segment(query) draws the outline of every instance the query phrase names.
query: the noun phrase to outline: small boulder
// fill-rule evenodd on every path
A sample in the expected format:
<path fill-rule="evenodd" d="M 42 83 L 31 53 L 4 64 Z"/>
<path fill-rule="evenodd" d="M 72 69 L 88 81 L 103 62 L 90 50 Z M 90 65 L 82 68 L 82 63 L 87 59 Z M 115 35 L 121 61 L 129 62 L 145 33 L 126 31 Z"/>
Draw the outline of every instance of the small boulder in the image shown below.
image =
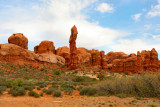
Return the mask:
<path fill-rule="evenodd" d="M 21 33 L 16 33 L 18 34 L 14 34 L 8 38 L 8 43 L 17 45 L 25 49 L 28 49 L 28 39 Z"/>

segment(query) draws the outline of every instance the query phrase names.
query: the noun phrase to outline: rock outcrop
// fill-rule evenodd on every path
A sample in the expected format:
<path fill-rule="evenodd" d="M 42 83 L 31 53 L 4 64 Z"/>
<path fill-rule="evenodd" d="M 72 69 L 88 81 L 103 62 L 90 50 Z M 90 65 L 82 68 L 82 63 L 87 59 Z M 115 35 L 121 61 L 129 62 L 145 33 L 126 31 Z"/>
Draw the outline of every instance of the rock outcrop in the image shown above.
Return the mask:
<path fill-rule="evenodd" d="M 77 48 L 78 64 L 83 65 L 84 64 L 90 66 L 92 66 L 92 60 L 91 51 L 87 49 L 83 48 Z"/>
<path fill-rule="evenodd" d="M 101 55 L 99 51 L 94 49 L 93 48 L 91 53 L 92 57 L 92 66 L 100 68 L 101 66 Z"/>
<path fill-rule="evenodd" d="M 35 46 L 34 48 L 34 52 L 37 53 L 41 54 L 42 53 L 51 53 L 55 54 L 55 47 L 53 42 L 51 41 L 50 41 L 44 40 L 46 41 L 42 41 L 39 45 L 40 46 Z"/>
<path fill-rule="evenodd" d="M 78 59 L 77 55 L 77 51 L 76 42 L 78 32 L 76 26 L 74 25 L 71 29 L 71 33 L 69 41 L 70 49 L 70 69 L 72 69 L 72 70 L 77 68 Z"/>
<path fill-rule="evenodd" d="M 103 51 L 100 52 L 101 58 L 101 63 L 102 69 L 107 70 L 108 70 L 107 64 L 107 60 L 104 54 L 106 53 Z"/>
<path fill-rule="evenodd" d="M 65 62 L 65 59 L 63 57 L 53 54 L 36 54 L 33 52 L 23 48 L 17 45 L 11 44 L 0 44 L 0 56 L 4 56 L 2 57 L 9 56 L 7 57 L 14 56 L 20 56 L 26 59 L 26 60 L 39 61 L 43 62 L 56 63 L 63 64 L 64 66 Z M 19 61 L 19 59 L 15 59 L 18 61 Z"/>
<path fill-rule="evenodd" d="M 154 48 L 150 51 L 147 51 L 145 50 L 140 53 L 138 50 L 137 55 L 135 54 L 131 54 L 127 56 L 129 57 L 125 57 L 113 60 L 114 61 L 110 64 L 112 64 L 112 69 L 110 69 L 114 72 L 120 72 L 125 73 L 123 72 L 130 73 L 141 73 L 141 71 L 147 72 L 145 71 L 154 72 L 158 71 L 159 65 L 158 58 L 158 54 Z"/>
<path fill-rule="evenodd" d="M 63 56 L 61 57 L 65 58 L 65 66 L 68 67 L 69 67 L 70 61 L 70 51 L 68 47 L 66 46 L 62 47 L 61 47 L 56 50 L 56 55 Z"/>
<path fill-rule="evenodd" d="M 28 49 L 28 39 L 21 33 L 16 33 L 18 34 L 14 34 L 8 38 L 8 43 L 14 44 L 19 46 L 25 49 Z"/>
<path fill-rule="evenodd" d="M 107 52 L 106 59 L 108 59 L 108 63 L 112 63 L 114 59 L 123 59 L 128 57 L 128 55 L 122 52 L 112 52 L 112 51 L 108 53 Z"/>

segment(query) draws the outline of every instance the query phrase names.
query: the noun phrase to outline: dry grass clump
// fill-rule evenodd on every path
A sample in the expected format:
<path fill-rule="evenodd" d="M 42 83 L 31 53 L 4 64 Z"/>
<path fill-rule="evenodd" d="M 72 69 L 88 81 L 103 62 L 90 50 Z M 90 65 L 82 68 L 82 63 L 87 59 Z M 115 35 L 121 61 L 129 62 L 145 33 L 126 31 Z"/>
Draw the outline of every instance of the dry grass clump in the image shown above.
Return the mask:
<path fill-rule="evenodd" d="M 146 74 L 142 75 L 135 75 L 131 77 L 125 76 L 124 76 L 120 78 L 110 79 L 97 84 L 96 87 L 98 96 L 99 95 L 119 95 L 131 96 L 148 97 L 160 97 L 160 74 L 157 75 L 153 74 Z"/>

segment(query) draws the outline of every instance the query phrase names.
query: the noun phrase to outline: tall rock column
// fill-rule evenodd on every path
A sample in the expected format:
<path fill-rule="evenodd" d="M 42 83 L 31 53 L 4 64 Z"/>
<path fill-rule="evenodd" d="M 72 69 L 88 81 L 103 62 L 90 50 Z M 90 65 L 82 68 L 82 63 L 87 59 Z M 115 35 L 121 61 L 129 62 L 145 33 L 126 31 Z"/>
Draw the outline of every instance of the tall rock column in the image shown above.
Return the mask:
<path fill-rule="evenodd" d="M 78 59 L 77 54 L 76 41 L 78 32 L 76 26 L 74 25 L 71 29 L 71 33 L 69 41 L 70 47 L 70 69 L 72 70 L 77 68 Z"/>

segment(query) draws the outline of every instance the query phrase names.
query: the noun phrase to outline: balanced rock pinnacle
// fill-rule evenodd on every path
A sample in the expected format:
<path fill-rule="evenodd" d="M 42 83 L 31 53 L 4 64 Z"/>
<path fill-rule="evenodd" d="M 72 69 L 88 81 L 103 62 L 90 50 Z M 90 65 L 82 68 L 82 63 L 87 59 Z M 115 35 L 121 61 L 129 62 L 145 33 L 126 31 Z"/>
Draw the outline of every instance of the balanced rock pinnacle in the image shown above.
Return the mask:
<path fill-rule="evenodd" d="M 69 41 L 70 47 L 70 69 L 72 70 L 77 68 L 78 59 L 77 55 L 77 51 L 76 42 L 78 32 L 76 26 L 74 25 L 71 29 L 71 33 Z"/>

